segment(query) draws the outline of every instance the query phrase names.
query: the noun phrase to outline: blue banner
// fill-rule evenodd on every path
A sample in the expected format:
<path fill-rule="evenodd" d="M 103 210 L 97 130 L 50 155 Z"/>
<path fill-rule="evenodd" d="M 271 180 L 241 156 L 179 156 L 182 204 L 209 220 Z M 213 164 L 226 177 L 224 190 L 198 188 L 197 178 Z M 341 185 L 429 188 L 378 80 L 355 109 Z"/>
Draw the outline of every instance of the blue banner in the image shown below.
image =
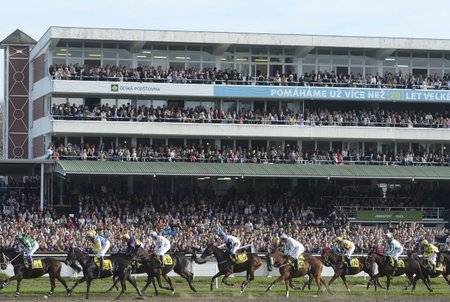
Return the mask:
<path fill-rule="evenodd" d="M 332 100 L 363 100 L 386 101 L 406 101 L 429 102 L 450 102 L 450 90 L 423 90 L 401 89 L 358 88 L 344 88 L 322 87 L 291 87 L 269 86 L 217 86 L 214 86 L 214 97 L 221 97 L 245 98 L 284 99 L 309 99 Z"/>

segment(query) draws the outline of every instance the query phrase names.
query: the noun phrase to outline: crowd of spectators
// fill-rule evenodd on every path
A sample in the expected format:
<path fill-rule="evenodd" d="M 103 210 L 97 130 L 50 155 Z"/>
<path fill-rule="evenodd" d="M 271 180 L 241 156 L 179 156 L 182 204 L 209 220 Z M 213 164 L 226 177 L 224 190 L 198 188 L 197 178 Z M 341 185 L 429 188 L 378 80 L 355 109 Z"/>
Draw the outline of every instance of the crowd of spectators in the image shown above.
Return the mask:
<path fill-rule="evenodd" d="M 117 146 L 103 144 L 99 145 L 89 144 L 80 145 L 70 142 L 66 145 L 60 143 L 56 145 L 50 144 L 47 151 L 47 159 L 64 160 L 83 160 L 151 162 L 155 161 L 166 162 L 190 162 L 213 163 L 241 163 L 264 164 L 333 164 L 337 165 L 354 164 L 377 165 L 393 165 L 446 166 L 450 165 L 450 155 L 446 152 L 429 152 L 416 150 L 400 151 L 396 154 L 393 150 L 375 151 L 369 148 L 363 152 L 351 149 L 335 150 L 302 149 L 295 145 L 287 145 L 283 148 L 279 146 L 267 148 L 259 147 L 248 148 L 223 146 L 222 148 L 205 144 L 180 146 L 166 145 L 143 145 L 135 146 L 124 143 Z"/>
<path fill-rule="evenodd" d="M 344 74 L 331 71 L 318 71 L 306 72 L 298 77 L 295 73 L 284 74 L 277 71 L 271 75 L 266 76 L 259 74 L 246 74 L 234 69 L 221 70 L 216 68 L 192 68 L 186 69 L 172 68 L 165 70 L 160 67 L 146 66 L 141 66 L 134 68 L 123 66 L 105 66 L 82 64 L 54 64 L 49 67 L 49 74 L 52 79 L 61 80 L 119 81 L 140 82 L 178 83 L 217 84 L 256 85 L 299 86 L 344 87 L 379 88 L 435 89 L 448 89 L 449 75 L 439 76 L 435 74 L 427 76 L 408 74 L 386 72 L 383 76 L 376 74 Z"/>
<path fill-rule="evenodd" d="M 227 112 L 219 109 L 207 108 L 200 106 L 193 108 L 165 107 L 153 107 L 141 106 L 137 107 L 129 103 L 121 106 L 98 105 L 92 108 L 82 105 L 53 104 L 49 114 L 55 119 L 97 120 L 104 121 L 165 122 L 188 123 L 252 124 L 273 125 L 320 126 L 352 126 L 407 127 L 450 128 L 450 112 L 446 111 L 438 112 L 408 110 L 398 111 L 387 109 L 360 109 L 336 110 L 324 108 L 307 108 L 302 112 L 293 113 L 288 110 L 282 110 L 278 112 L 256 111 L 244 109 L 239 111 Z"/>
<path fill-rule="evenodd" d="M 357 224 L 350 224 L 346 216 L 338 210 L 326 199 L 321 199 L 319 195 L 327 193 L 322 185 L 302 194 L 297 194 L 295 190 L 281 190 L 276 187 L 240 192 L 231 190 L 225 195 L 216 195 L 213 190 L 196 188 L 192 191 L 184 190 L 171 195 L 167 194 L 158 194 L 140 197 L 136 195 L 114 194 L 112 185 L 103 185 L 98 193 L 79 193 L 75 197 L 72 213 L 58 213 L 50 209 L 40 212 L 38 195 L 7 193 L 1 194 L 0 237 L 0 246 L 9 246 L 13 244 L 15 234 L 29 235 L 39 242 L 41 251 L 66 251 L 69 246 L 89 247 L 86 237 L 86 231 L 94 229 L 100 234 L 108 236 L 111 243 L 111 252 L 117 252 L 126 245 L 121 236 L 125 233 L 133 234 L 149 249 L 153 244 L 148 234 L 152 229 L 169 238 L 172 243 L 172 251 L 189 251 L 193 249 L 200 251 L 207 241 L 215 238 L 220 229 L 241 239 L 243 245 L 252 245 L 260 252 L 267 251 L 271 243 L 271 238 L 282 233 L 288 233 L 304 244 L 308 252 L 318 253 L 324 245 L 334 245 L 335 236 L 342 236 L 355 242 L 358 252 L 367 253 L 370 248 L 382 246 L 386 226 L 364 226 Z M 401 223 L 392 227 L 391 233 L 405 245 L 406 249 L 414 249 L 419 241 L 426 238 L 433 243 L 440 238 L 449 234 L 449 230 L 441 227 L 426 227 L 419 223 Z M 335 187 L 329 190 L 335 193 L 360 196 L 359 202 L 367 197 L 383 194 L 379 187 L 364 192 L 360 189 L 342 190 Z M 437 190 L 431 191 L 418 187 L 407 194 L 413 206 L 412 196 L 430 194 L 435 194 Z M 402 191 L 388 190 L 388 198 L 403 198 Z M 323 206 L 323 208 L 312 208 L 310 205 Z"/>

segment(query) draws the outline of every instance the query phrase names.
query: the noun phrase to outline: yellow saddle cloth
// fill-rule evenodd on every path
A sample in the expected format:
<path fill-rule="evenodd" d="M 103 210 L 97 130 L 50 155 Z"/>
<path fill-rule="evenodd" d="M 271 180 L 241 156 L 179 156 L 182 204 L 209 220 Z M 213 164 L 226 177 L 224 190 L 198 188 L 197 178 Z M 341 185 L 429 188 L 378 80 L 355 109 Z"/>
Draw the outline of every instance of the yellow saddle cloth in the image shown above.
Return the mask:
<path fill-rule="evenodd" d="M 351 262 L 351 267 L 355 267 L 353 268 L 359 267 L 359 260 L 356 258 L 351 258 L 350 264 Z M 345 256 L 342 256 L 342 260 L 346 265 L 347 263 L 347 261 Z"/>
<path fill-rule="evenodd" d="M 33 260 L 33 264 L 32 268 L 35 269 L 42 269 L 43 267 L 42 261 L 40 260 Z M 28 268 L 28 263 L 26 265 Z"/>
<path fill-rule="evenodd" d="M 298 267 L 299 269 L 304 268 L 306 267 L 305 260 L 303 255 L 300 255 L 298 258 Z M 289 257 L 289 262 L 292 267 L 294 267 L 294 263 Z"/>
<path fill-rule="evenodd" d="M 169 255 L 164 255 L 163 257 L 164 265 L 171 265 L 173 264 L 173 260 L 171 256 Z"/>
<path fill-rule="evenodd" d="M 103 270 L 112 270 L 112 263 L 110 259 L 104 259 L 103 264 Z M 95 256 L 94 261 L 97 267 L 100 267 L 100 262 L 98 258 L 96 257 Z"/>
<path fill-rule="evenodd" d="M 397 267 L 400 268 L 404 268 L 405 266 L 405 265 L 404 261 L 399 259 L 398 262 L 398 263 Z M 390 256 L 391 266 L 394 266 L 394 259 L 391 257 Z"/>
<path fill-rule="evenodd" d="M 436 269 L 435 267 L 434 272 L 443 272 L 444 270 L 444 266 L 441 264 L 436 264 Z M 433 271 L 433 266 L 430 262 L 427 264 L 427 268 L 431 271 Z"/>
<path fill-rule="evenodd" d="M 248 257 L 247 254 L 236 254 L 237 260 L 237 264 L 241 264 L 246 262 L 248 261 Z M 233 263 L 234 261 L 233 255 L 230 255 L 230 259 L 231 259 Z"/>

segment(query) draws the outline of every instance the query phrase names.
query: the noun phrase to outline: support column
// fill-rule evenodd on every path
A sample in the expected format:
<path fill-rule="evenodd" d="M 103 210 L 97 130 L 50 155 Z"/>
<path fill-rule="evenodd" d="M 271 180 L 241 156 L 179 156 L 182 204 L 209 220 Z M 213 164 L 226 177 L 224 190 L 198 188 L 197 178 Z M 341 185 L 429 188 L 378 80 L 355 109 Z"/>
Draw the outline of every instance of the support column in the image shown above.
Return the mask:
<path fill-rule="evenodd" d="M 44 203 L 44 165 L 45 164 L 41 163 L 41 169 L 40 186 L 40 209 L 41 213 L 43 211 Z"/>
<path fill-rule="evenodd" d="M 127 193 L 130 195 L 134 194 L 134 176 L 127 176 L 127 189 L 128 187 Z"/>

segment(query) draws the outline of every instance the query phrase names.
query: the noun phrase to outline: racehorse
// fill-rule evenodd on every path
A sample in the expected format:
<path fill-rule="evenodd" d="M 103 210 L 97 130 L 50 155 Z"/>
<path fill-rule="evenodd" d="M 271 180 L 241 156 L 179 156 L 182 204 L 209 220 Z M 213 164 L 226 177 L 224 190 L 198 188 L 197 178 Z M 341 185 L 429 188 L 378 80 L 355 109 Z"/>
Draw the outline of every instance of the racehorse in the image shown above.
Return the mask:
<path fill-rule="evenodd" d="M 437 265 L 442 265 L 444 269 L 443 273 L 442 274 L 446 280 L 449 285 L 450 285 L 450 252 L 446 251 L 448 252 L 442 252 L 438 253 L 437 258 L 437 262 L 436 260 Z"/>
<path fill-rule="evenodd" d="M 316 282 L 318 289 L 317 294 L 320 293 L 322 284 L 326 287 L 327 291 L 331 294 L 331 292 L 328 287 L 326 283 L 321 276 L 323 269 L 323 265 L 321 261 L 315 257 L 308 254 L 303 254 L 304 260 L 300 263 L 302 263 L 304 267 L 299 266 L 299 270 L 294 270 L 292 266 L 289 261 L 289 257 L 280 252 L 269 253 L 269 255 L 274 261 L 274 266 L 279 268 L 280 277 L 273 281 L 266 291 L 271 290 L 276 283 L 283 281 L 285 282 L 285 293 L 286 297 L 289 297 L 289 282 L 294 278 L 302 277 L 306 275 L 310 275 L 310 281 L 312 276 Z"/>
<path fill-rule="evenodd" d="M 148 287 L 152 283 L 155 291 L 155 295 L 158 295 L 158 291 L 156 286 L 155 279 L 157 280 L 159 287 L 171 291 L 174 295 L 175 289 L 171 280 L 167 274 L 173 270 L 173 271 L 188 281 L 189 286 L 192 291 L 197 292 L 197 291 L 193 284 L 193 274 L 187 270 L 188 262 L 189 262 L 184 253 L 178 252 L 171 255 L 172 260 L 172 264 L 165 264 L 163 269 L 161 270 L 159 259 L 158 261 L 155 255 L 151 255 L 144 249 L 141 247 L 135 251 L 135 257 L 142 265 L 137 266 L 137 268 L 134 273 L 147 273 L 147 282 L 142 291 L 143 294 Z M 161 275 L 168 283 L 170 287 L 163 287 L 161 280 Z M 109 290 L 109 291 L 113 289 L 118 281 L 119 280 L 115 280 L 114 284 Z"/>
<path fill-rule="evenodd" d="M 24 261 L 25 260 L 22 254 L 10 248 L 8 249 L 0 248 L 0 266 L 2 270 L 6 270 L 7 264 L 12 263 L 14 270 L 14 275 L 0 284 L 0 289 L 5 288 L 3 287 L 16 279 L 17 283 L 15 296 L 20 297 L 20 287 L 22 279 L 31 279 L 41 277 L 48 272 L 51 286 L 50 290 L 46 296 L 51 296 L 56 286 L 55 278 L 64 286 L 68 293 L 69 289 L 66 282 L 61 276 L 61 261 L 51 258 L 45 258 L 41 260 L 42 266 L 38 268 L 37 265 L 33 268 L 25 266 Z"/>
<path fill-rule="evenodd" d="M 346 279 L 345 275 L 354 275 L 359 273 L 362 271 L 366 272 L 371 278 L 373 275 L 373 268 L 366 263 L 365 257 L 361 257 L 353 258 L 353 260 L 357 259 L 359 263 L 358 262 L 358 266 L 348 268 L 348 273 L 345 268 L 346 262 L 342 256 L 337 254 L 332 251 L 331 248 L 323 248 L 321 254 L 321 258 L 325 265 L 331 265 L 335 273 L 329 282 L 328 286 L 335 280 L 340 277 L 343 281 L 348 291 L 350 291 Z M 378 279 L 375 279 L 375 282 L 379 282 Z"/>
<path fill-rule="evenodd" d="M 386 289 L 388 292 L 390 285 L 390 281 L 392 276 L 400 276 L 406 273 L 411 285 L 414 282 L 413 277 L 414 275 L 420 267 L 415 262 L 408 259 L 404 261 L 404 266 L 398 266 L 396 271 L 394 275 L 392 274 L 394 267 L 389 256 L 374 252 L 370 252 L 367 257 L 367 261 L 370 265 L 377 264 L 378 269 L 378 273 L 371 277 L 368 283 L 367 288 L 368 289 L 370 284 L 373 283 L 375 287 L 375 290 L 377 290 L 377 282 L 371 282 L 373 281 L 385 276 L 387 277 Z"/>
<path fill-rule="evenodd" d="M 214 255 L 217 261 L 218 267 L 219 272 L 212 277 L 210 285 L 210 290 L 213 291 L 214 280 L 218 277 L 224 275 L 222 282 L 228 286 L 233 286 L 233 284 L 228 282 L 227 279 L 232 273 L 236 273 L 246 271 L 246 278 L 241 285 L 240 293 L 242 294 L 244 290 L 248 285 L 250 281 L 254 280 L 254 272 L 262 266 L 262 260 L 258 255 L 253 253 L 241 254 L 248 259 L 237 264 L 236 264 L 230 259 L 230 255 L 218 247 L 213 245 L 214 244 L 209 242 L 201 256 L 201 260 L 197 259 L 195 252 L 192 258 L 196 263 L 202 264 L 206 262 L 206 258 L 212 255 Z"/>
<path fill-rule="evenodd" d="M 94 279 L 115 276 L 121 283 L 121 291 L 115 299 L 119 299 L 126 291 L 126 281 L 130 282 L 136 290 L 139 296 L 143 296 L 135 281 L 131 276 L 131 268 L 129 262 L 129 258 L 127 255 L 119 254 L 114 254 L 109 257 L 111 261 L 112 267 L 109 269 L 105 269 L 99 272 L 99 268 L 94 261 L 94 257 L 88 255 L 77 248 L 70 247 L 65 263 L 73 268 L 77 267 L 79 272 L 80 270 L 76 265 L 76 261 L 81 265 L 83 272 L 83 277 L 75 282 L 75 284 L 69 289 L 68 296 L 70 296 L 75 287 L 86 281 L 87 286 L 86 299 L 89 299 L 91 283 Z"/>

